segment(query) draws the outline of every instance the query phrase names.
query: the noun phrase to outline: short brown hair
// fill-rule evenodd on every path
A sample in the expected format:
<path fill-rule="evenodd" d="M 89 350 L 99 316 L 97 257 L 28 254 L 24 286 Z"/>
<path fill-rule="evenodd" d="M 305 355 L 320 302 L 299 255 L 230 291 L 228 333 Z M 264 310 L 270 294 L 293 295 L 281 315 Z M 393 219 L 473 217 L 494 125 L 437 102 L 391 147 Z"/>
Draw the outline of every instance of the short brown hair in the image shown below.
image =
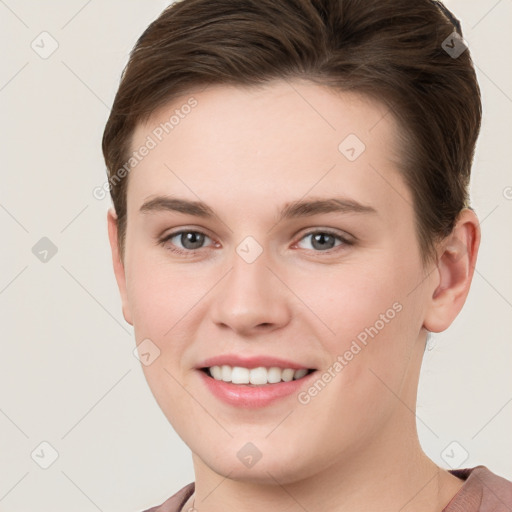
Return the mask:
<path fill-rule="evenodd" d="M 339 90 L 358 92 L 379 100 L 391 108 L 401 128 L 402 174 L 413 195 L 418 238 L 425 262 L 435 256 L 435 242 L 451 233 L 459 212 L 469 205 L 468 192 L 471 166 L 481 121 L 480 91 L 468 49 L 456 57 L 446 50 L 456 45 L 452 36 L 455 31 L 461 36 L 460 25 L 439 1 L 424 0 L 182 0 L 167 7 L 139 38 L 126 65 L 103 136 L 102 148 L 108 172 L 111 196 L 118 218 L 118 244 L 123 259 L 127 218 L 127 176 L 122 179 L 116 174 L 128 161 L 132 134 L 137 124 L 146 121 L 158 108 L 202 84 L 221 84 L 241 86 L 261 85 L 276 79 L 301 78 Z"/>

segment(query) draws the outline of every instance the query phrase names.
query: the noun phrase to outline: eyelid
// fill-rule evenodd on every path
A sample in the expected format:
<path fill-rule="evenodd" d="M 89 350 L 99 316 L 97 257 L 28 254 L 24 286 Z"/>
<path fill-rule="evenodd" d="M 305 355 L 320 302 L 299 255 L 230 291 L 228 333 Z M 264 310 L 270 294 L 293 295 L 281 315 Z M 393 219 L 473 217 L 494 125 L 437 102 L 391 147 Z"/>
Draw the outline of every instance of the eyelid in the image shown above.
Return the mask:
<path fill-rule="evenodd" d="M 356 241 L 355 237 L 345 232 L 341 233 L 331 228 L 323 228 L 311 228 L 307 231 L 302 233 L 293 246 L 295 246 L 301 241 L 308 236 L 321 233 L 322 234 L 326 234 L 332 236 L 340 241 L 341 243 L 333 248 L 322 251 L 314 251 L 306 249 L 307 250 L 316 253 L 320 254 L 324 253 L 328 254 L 334 251 L 341 246 L 347 246 L 354 245 Z"/>
<path fill-rule="evenodd" d="M 157 237 L 157 245 L 161 245 L 168 250 L 175 253 L 182 255 L 189 256 L 193 256 L 200 251 L 209 247 L 214 246 L 219 244 L 215 241 L 213 237 L 206 233 L 204 229 L 200 228 L 182 227 L 174 231 L 169 232 L 161 237 Z M 211 240 L 213 242 L 210 245 L 196 249 L 182 249 L 172 244 L 173 248 L 166 247 L 166 244 L 173 238 L 184 233 L 192 233 L 190 232 L 203 235 Z"/>
<path fill-rule="evenodd" d="M 330 249 L 322 251 L 317 251 L 309 249 L 305 249 L 305 250 L 320 254 L 328 254 L 334 252 L 338 248 L 344 246 L 349 246 L 354 244 L 356 240 L 353 236 L 345 232 L 341 233 L 332 228 L 314 227 L 316 228 L 310 228 L 306 231 L 301 233 L 299 237 L 293 244 L 292 247 L 294 247 L 301 241 L 308 236 L 320 233 L 332 236 L 340 241 L 341 243 Z M 197 248 L 199 249 L 183 249 L 175 247 L 169 250 L 176 253 L 190 255 L 190 256 L 194 255 L 198 252 L 213 246 L 218 246 L 219 243 L 202 228 L 182 227 L 174 231 L 172 231 L 161 237 L 158 237 L 157 243 L 163 246 L 173 238 L 184 233 L 195 233 L 203 235 L 211 240 L 213 243 L 208 246 Z"/>
<path fill-rule="evenodd" d="M 180 226 L 179 228 L 175 228 L 175 230 L 163 231 L 167 234 L 157 236 L 158 240 L 161 241 L 167 240 L 177 235 L 184 233 L 188 233 L 192 232 L 204 235 L 213 240 L 215 238 L 208 232 L 210 231 L 202 227 L 201 228 L 197 227 L 189 226 Z"/>

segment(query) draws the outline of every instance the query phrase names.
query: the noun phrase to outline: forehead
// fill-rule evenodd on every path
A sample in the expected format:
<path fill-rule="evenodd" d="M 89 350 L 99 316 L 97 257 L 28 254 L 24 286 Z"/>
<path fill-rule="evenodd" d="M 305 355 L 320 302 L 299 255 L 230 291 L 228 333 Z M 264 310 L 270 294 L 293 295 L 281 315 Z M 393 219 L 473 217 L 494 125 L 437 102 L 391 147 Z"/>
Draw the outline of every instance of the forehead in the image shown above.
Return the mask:
<path fill-rule="evenodd" d="M 363 202 L 376 201 L 388 206 L 396 202 L 398 195 L 407 201 L 410 197 L 398 170 L 397 124 L 383 104 L 362 95 L 337 91 L 305 81 L 277 81 L 261 87 L 241 87 L 217 85 L 182 96 L 156 111 L 146 123 L 137 125 L 132 138 L 131 152 L 139 152 L 145 146 L 150 147 L 142 158 L 136 160 L 129 174 L 128 209 L 138 207 L 150 196 L 172 192 L 185 197 L 218 200 L 225 204 L 240 202 L 241 197 L 259 202 L 301 197 L 310 191 L 316 195 L 331 193 L 334 187 L 339 193 L 358 197 Z"/>

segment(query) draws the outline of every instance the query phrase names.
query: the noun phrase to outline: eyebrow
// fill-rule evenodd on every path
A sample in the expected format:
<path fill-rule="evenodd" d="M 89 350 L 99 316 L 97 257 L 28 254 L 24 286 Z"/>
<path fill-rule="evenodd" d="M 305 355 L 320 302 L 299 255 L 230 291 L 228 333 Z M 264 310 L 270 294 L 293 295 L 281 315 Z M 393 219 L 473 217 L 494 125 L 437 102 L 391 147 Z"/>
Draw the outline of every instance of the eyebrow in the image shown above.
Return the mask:
<path fill-rule="evenodd" d="M 279 221 L 328 213 L 342 213 L 377 214 L 377 211 L 371 206 L 362 204 L 352 199 L 335 197 L 333 198 L 322 198 L 306 200 L 299 200 L 286 203 L 280 213 Z M 206 204 L 200 201 L 192 201 L 169 196 L 158 196 L 145 202 L 141 207 L 139 211 L 144 214 L 153 212 L 168 211 L 177 212 L 203 218 L 212 218 L 216 217 L 213 209 Z"/>

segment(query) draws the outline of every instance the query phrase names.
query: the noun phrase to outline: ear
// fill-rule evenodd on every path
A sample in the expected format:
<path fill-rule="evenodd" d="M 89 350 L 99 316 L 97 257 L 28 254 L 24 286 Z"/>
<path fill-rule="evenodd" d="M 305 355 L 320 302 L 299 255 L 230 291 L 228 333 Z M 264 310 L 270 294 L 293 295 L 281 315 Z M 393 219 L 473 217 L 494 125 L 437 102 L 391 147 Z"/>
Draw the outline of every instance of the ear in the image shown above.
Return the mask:
<path fill-rule="evenodd" d="M 448 328 L 462 309 L 468 295 L 474 272 L 481 235 L 479 222 L 474 212 L 469 209 L 463 209 L 459 216 L 451 234 L 440 243 L 438 251 L 438 263 L 433 275 L 430 303 L 428 304 L 423 326 L 427 330 L 433 332 L 441 332 Z"/>
<path fill-rule="evenodd" d="M 108 233 L 112 256 L 113 267 L 122 302 L 122 310 L 125 320 L 131 325 L 133 325 L 132 318 L 126 291 L 126 281 L 124 263 L 121 258 L 118 242 L 118 229 L 117 216 L 114 209 L 110 208 L 107 213 Z"/>

